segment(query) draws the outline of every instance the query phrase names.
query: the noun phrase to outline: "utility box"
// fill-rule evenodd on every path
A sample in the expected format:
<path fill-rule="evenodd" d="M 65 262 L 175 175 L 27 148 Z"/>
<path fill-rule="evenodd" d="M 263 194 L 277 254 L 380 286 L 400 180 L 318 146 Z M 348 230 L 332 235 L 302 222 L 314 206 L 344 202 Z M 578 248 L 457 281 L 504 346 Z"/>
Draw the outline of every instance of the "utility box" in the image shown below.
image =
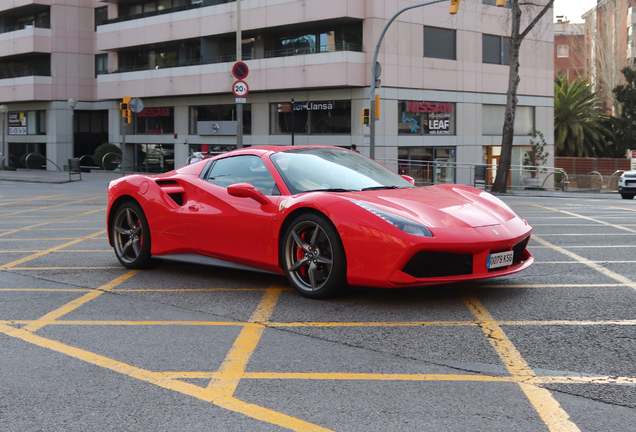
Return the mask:
<path fill-rule="evenodd" d="M 237 121 L 198 121 L 197 126 L 198 136 L 208 136 L 212 135 L 223 136 L 237 136 Z"/>

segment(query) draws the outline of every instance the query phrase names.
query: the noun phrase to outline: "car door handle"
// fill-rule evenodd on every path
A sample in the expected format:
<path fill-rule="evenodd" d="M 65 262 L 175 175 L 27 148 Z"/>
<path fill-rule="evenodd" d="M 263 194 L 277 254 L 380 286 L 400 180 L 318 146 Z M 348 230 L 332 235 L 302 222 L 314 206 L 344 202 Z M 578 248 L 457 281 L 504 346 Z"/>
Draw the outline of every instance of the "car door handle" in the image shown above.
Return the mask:
<path fill-rule="evenodd" d="M 188 209 L 193 212 L 197 212 L 199 209 L 200 208 L 196 205 L 189 205 Z"/>

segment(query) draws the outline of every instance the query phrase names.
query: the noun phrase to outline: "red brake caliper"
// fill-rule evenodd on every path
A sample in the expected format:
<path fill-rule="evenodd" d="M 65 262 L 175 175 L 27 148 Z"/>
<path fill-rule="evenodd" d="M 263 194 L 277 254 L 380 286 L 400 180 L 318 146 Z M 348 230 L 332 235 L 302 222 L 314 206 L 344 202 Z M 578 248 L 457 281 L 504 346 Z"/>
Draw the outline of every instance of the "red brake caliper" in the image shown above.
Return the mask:
<path fill-rule="evenodd" d="M 301 260 L 305 257 L 305 252 L 301 247 L 297 247 L 297 260 Z M 299 269 L 301 274 L 303 277 L 307 277 L 307 272 L 308 266 L 304 266 Z M 302 240 L 305 241 L 308 234 L 307 232 L 303 232 L 301 235 Z"/>

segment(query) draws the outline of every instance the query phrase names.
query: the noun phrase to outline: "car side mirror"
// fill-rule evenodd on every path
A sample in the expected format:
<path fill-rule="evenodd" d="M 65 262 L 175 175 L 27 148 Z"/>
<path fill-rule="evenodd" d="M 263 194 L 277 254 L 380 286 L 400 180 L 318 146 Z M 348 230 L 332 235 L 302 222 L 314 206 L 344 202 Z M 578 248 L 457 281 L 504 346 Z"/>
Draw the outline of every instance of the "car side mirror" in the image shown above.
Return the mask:
<path fill-rule="evenodd" d="M 249 198 L 253 199 L 259 203 L 263 205 L 271 204 L 271 201 L 261 192 L 252 185 L 248 183 L 243 182 L 230 185 L 227 188 L 228 194 L 232 196 Z"/>
<path fill-rule="evenodd" d="M 413 177 L 406 175 L 401 175 L 401 177 L 410 183 L 410 184 L 415 185 L 415 179 Z"/>

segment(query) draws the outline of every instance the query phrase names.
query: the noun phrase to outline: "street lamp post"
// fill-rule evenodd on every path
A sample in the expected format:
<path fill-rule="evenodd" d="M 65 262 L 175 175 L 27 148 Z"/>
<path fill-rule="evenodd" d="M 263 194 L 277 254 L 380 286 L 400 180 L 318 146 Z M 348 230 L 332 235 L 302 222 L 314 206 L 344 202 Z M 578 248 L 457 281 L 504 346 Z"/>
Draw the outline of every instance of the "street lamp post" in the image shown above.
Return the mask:
<path fill-rule="evenodd" d="M 7 106 L 5 105 L 0 105 L 0 113 L 2 116 L 2 160 L 1 169 L 4 170 L 5 168 L 5 159 L 7 155 L 6 151 L 5 134 L 5 120 L 6 114 L 9 110 Z"/>
<path fill-rule="evenodd" d="M 75 98 L 70 98 L 67 103 L 68 105 L 71 109 L 71 129 L 70 134 L 71 140 L 70 138 L 73 155 L 75 151 L 74 146 L 74 108 L 77 106 L 78 102 Z"/>
<path fill-rule="evenodd" d="M 387 23 L 379 36 L 374 53 L 371 70 L 371 76 L 370 107 L 370 116 L 369 120 L 370 134 L 370 143 L 369 156 L 371 159 L 375 159 L 375 91 L 379 81 L 379 77 L 380 69 L 377 62 L 380 47 L 383 39 L 389 27 L 400 14 L 408 10 L 441 2 L 446 0 L 434 0 L 405 7 L 394 14 Z"/>

